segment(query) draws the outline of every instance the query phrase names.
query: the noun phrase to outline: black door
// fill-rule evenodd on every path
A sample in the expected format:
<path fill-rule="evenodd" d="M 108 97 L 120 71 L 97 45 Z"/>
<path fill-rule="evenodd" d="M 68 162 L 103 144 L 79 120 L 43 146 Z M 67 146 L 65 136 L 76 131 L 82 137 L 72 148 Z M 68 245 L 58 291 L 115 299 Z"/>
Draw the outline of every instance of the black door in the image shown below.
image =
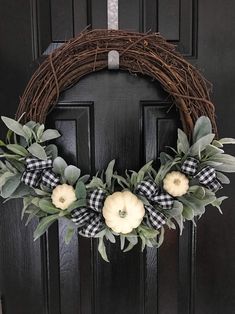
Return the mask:
<path fill-rule="evenodd" d="M 17 200 L 5 204 L 0 210 L 0 290 L 3 306 L 3 314 L 162 314 L 231 314 L 235 312 L 235 256 L 234 249 L 235 241 L 233 201 L 232 184 L 223 192 L 231 198 L 225 203 L 223 218 L 211 208 L 199 222 L 197 229 L 188 223 L 181 238 L 177 231 L 167 231 L 164 244 L 159 250 L 149 249 L 142 254 L 139 247 L 126 254 L 120 253 L 118 244 L 107 247 L 111 261 L 108 265 L 97 255 L 97 241 L 76 237 L 67 247 L 62 241 L 64 229 L 63 222 L 51 227 L 46 237 L 33 243 L 32 233 L 35 228 L 35 221 L 26 227 L 20 218 L 21 206 Z M 174 145 L 176 131 L 179 121 L 177 113 L 159 84 L 145 77 L 137 77 L 124 72 L 111 72 L 107 70 L 86 77 L 60 97 L 59 103 L 48 119 L 48 124 L 54 124 L 64 134 L 59 142 L 60 152 L 68 161 L 77 165 L 85 172 L 94 172 L 105 167 L 110 159 L 116 158 L 118 170 L 137 169 L 146 161 L 156 158 L 166 145 Z M 168 40 L 177 44 L 180 52 L 201 70 L 214 85 L 214 101 L 217 105 L 218 122 L 221 135 L 235 136 L 233 121 L 235 110 L 234 74 L 235 66 L 233 59 L 235 48 L 235 3 L 231 0 L 218 1 L 206 0 L 127 0 L 119 0 L 119 16 L 120 28 L 137 31 L 160 31 Z M 106 0 L 32 0 L 28 1 L 0 0 L 0 7 L 0 57 L 0 115 L 13 116 L 16 111 L 19 98 L 35 65 L 41 56 L 51 51 L 60 43 L 78 33 L 89 24 L 94 28 L 106 28 Z M 4 131 L 1 124 L 1 137 Z"/>

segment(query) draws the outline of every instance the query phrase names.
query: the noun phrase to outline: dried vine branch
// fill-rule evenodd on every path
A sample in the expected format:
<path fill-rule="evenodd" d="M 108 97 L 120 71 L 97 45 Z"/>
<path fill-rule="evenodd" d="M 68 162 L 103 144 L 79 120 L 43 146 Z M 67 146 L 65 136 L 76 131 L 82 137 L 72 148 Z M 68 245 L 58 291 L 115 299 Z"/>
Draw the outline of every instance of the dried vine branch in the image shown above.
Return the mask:
<path fill-rule="evenodd" d="M 199 71 L 183 58 L 179 53 L 175 51 L 175 46 L 169 43 L 161 36 L 157 33 L 144 34 L 119 30 L 86 30 L 77 37 L 68 41 L 49 55 L 46 59 L 39 67 L 33 75 L 26 88 L 20 102 L 17 113 L 17 117 L 26 112 L 25 119 L 44 122 L 49 112 L 53 109 L 57 102 L 61 92 L 77 83 L 82 77 L 92 72 L 98 71 L 107 68 L 108 52 L 112 50 L 119 50 L 120 58 L 120 70 L 128 71 L 131 73 L 140 73 L 148 76 L 160 82 L 163 88 L 172 98 L 172 100 L 179 110 L 182 123 L 185 131 L 190 134 L 193 128 L 195 122 L 199 116 L 204 115 L 208 116 L 212 122 L 214 130 L 217 134 L 215 118 L 214 106 L 211 101 L 209 93 L 211 88 L 210 83 L 201 75 Z"/>

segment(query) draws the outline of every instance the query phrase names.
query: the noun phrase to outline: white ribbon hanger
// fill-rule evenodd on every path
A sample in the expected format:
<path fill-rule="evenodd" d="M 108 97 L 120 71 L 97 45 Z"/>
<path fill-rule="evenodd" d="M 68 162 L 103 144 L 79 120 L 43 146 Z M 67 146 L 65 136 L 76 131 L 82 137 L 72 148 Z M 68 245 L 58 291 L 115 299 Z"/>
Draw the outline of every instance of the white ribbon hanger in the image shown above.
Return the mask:
<path fill-rule="evenodd" d="M 107 0 L 107 23 L 108 29 L 111 29 L 118 30 L 119 26 L 118 19 L 118 0 Z M 113 50 L 108 53 L 108 69 L 113 70 L 119 69 L 119 55 L 118 51 L 114 50 Z"/>

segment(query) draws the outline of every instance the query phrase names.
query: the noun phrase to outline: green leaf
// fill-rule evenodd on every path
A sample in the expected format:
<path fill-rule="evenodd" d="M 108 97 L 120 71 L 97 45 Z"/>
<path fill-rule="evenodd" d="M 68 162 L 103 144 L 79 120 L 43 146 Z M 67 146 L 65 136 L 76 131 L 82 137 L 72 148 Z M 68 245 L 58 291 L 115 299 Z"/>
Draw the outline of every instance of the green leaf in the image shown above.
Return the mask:
<path fill-rule="evenodd" d="M 55 214 L 60 212 L 60 210 L 53 205 L 49 200 L 45 199 L 40 199 L 38 203 L 39 208 L 43 211 L 49 214 Z"/>
<path fill-rule="evenodd" d="M 17 188 L 20 185 L 21 181 L 21 174 L 17 174 L 7 179 L 7 181 L 5 183 L 2 188 L 1 195 L 3 198 L 7 198 L 11 196 L 12 194 Z"/>
<path fill-rule="evenodd" d="M 123 252 L 123 250 L 125 245 L 125 241 L 126 237 L 124 235 L 120 234 L 120 247 Z"/>
<path fill-rule="evenodd" d="M 106 251 L 106 249 L 103 239 L 103 237 L 100 237 L 99 239 L 98 250 L 100 254 L 104 261 L 105 260 L 107 262 L 109 262 Z"/>
<path fill-rule="evenodd" d="M 46 146 L 45 151 L 48 157 L 50 157 L 53 161 L 58 155 L 58 149 L 56 145 L 54 144 L 48 144 L 50 145 Z"/>
<path fill-rule="evenodd" d="M 81 172 L 82 171 L 78 168 L 72 165 L 70 165 L 66 167 L 64 171 L 64 175 L 66 180 L 67 180 L 70 185 L 74 185 L 77 181 L 80 176 Z"/>
<path fill-rule="evenodd" d="M 52 129 L 48 129 L 44 131 L 40 139 L 40 142 L 43 142 L 58 138 L 59 137 L 61 136 L 59 132 L 56 130 Z"/>
<path fill-rule="evenodd" d="M 132 244 L 133 244 L 134 247 L 138 242 L 138 238 L 137 234 L 133 233 L 134 234 L 127 234 L 126 237 L 128 241 Z"/>
<path fill-rule="evenodd" d="M 20 161 L 15 160 L 11 159 L 10 162 L 10 163 L 17 171 L 21 173 L 24 172 L 25 168 L 25 165 Z"/>
<path fill-rule="evenodd" d="M 105 188 L 105 185 L 101 179 L 97 177 L 93 177 L 91 181 L 87 186 L 88 189 L 93 188 Z"/>
<path fill-rule="evenodd" d="M 162 244 L 164 240 L 164 237 L 165 231 L 164 227 L 161 227 L 160 234 L 158 239 L 158 243 L 157 247 L 159 248 Z"/>
<path fill-rule="evenodd" d="M 189 150 L 189 155 L 194 156 L 198 156 L 200 157 L 201 152 L 211 143 L 215 136 L 215 134 L 209 134 L 202 137 L 193 144 Z"/>
<path fill-rule="evenodd" d="M 34 188 L 35 193 L 40 196 L 50 196 L 50 193 L 49 193 L 38 188 Z"/>
<path fill-rule="evenodd" d="M 59 157 L 57 157 L 53 162 L 53 171 L 56 173 L 61 175 L 62 177 L 64 174 L 64 170 L 66 169 L 67 165 L 67 164 L 63 158 Z"/>
<path fill-rule="evenodd" d="M 164 152 L 161 152 L 160 155 L 160 159 L 161 165 L 163 165 L 167 162 L 171 161 L 172 162 L 174 158 L 168 154 Z"/>
<path fill-rule="evenodd" d="M 150 161 L 143 166 L 141 168 L 138 173 L 138 174 L 143 172 L 144 173 L 149 172 L 151 170 L 153 161 L 152 160 Z"/>
<path fill-rule="evenodd" d="M 1 139 L 0 142 L 0 147 L 5 147 L 6 145 Z"/>
<path fill-rule="evenodd" d="M 228 154 L 217 154 L 210 158 L 211 161 L 219 162 L 224 164 L 231 165 L 235 165 L 235 157 Z"/>
<path fill-rule="evenodd" d="M 9 144 L 5 147 L 7 147 L 7 149 L 15 153 L 16 154 L 17 154 L 24 157 L 28 155 L 28 151 L 23 147 L 21 145 L 15 144 Z"/>
<path fill-rule="evenodd" d="M 40 209 L 35 207 L 35 206 L 31 204 L 32 205 L 29 205 L 28 209 L 26 209 L 25 213 L 29 214 L 29 215 L 25 223 L 25 226 L 27 226 L 31 220 L 35 217 L 37 217 L 39 212 L 40 212 Z"/>
<path fill-rule="evenodd" d="M 181 154 L 183 152 L 185 154 L 187 154 L 189 150 L 189 143 L 187 135 L 180 129 L 178 129 L 178 133 L 177 148 L 178 153 Z"/>
<path fill-rule="evenodd" d="M 167 214 L 171 216 L 171 217 L 175 217 L 181 215 L 183 211 L 183 204 L 180 202 L 175 200 L 173 204 L 173 205 L 172 209 L 168 210 L 167 209 Z"/>
<path fill-rule="evenodd" d="M 26 136 L 26 139 L 29 141 L 31 139 L 32 135 L 32 131 L 27 125 L 23 125 L 23 130 Z"/>
<path fill-rule="evenodd" d="M 115 174 L 114 173 L 113 178 L 117 180 L 118 184 L 123 188 L 129 188 L 130 186 L 126 179 L 123 177 L 119 175 Z"/>
<path fill-rule="evenodd" d="M 230 180 L 227 176 L 220 172 L 216 172 L 217 177 L 219 181 L 223 184 L 229 184 L 230 182 Z"/>
<path fill-rule="evenodd" d="M 41 139 L 43 132 L 45 128 L 45 126 L 46 125 L 42 124 L 38 127 L 37 132 L 36 136 L 37 134 L 37 138 L 40 142 L 44 142 L 42 141 L 41 140 Z"/>
<path fill-rule="evenodd" d="M 87 203 L 86 199 L 80 199 L 74 202 L 68 207 L 67 211 L 71 212 L 73 210 L 80 207 L 84 207 L 88 204 Z"/>
<path fill-rule="evenodd" d="M 211 205 L 217 208 L 218 208 L 219 212 L 222 214 L 223 214 L 221 209 L 220 207 L 223 201 L 229 197 L 223 196 L 218 198 L 213 202 L 212 201 Z"/>
<path fill-rule="evenodd" d="M 27 138 L 27 136 L 24 131 L 23 128 L 23 126 L 18 122 L 13 119 L 6 117 L 2 116 L 1 118 L 4 123 L 7 127 L 9 129 L 15 133 L 16 134 L 25 138 Z"/>
<path fill-rule="evenodd" d="M 183 217 L 181 213 L 181 215 L 175 216 L 174 219 L 177 223 L 179 227 L 180 233 L 181 236 L 182 234 L 184 225 L 183 227 Z"/>
<path fill-rule="evenodd" d="M 85 185 L 82 181 L 78 181 L 76 185 L 75 191 L 76 195 L 77 198 L 80 199 L 86 199 L 86 194 L 87 194 L 86 190 L 86 186 Z"/>
<path fill-rule="evenodd" d="M 66 245 L 68 245 L 72 239 L 75 233 L 76 229 L 76 228 L 68 226 L 66 232 L 65 237 L 65 241 Z"/>
<path fill-rule="evenodd" d="M 188 192 L 193 194 L 196 198 L 201 199 L 203 199 L 206 195 L 206 191 L 204 187 L 196 185 L 190 187 Z"/>
<path fill-rule="evenodd" d="M 35 157 L 36 157 L 41 160 L 47 160 L 47 156 L 45 151 L 43 147 L 39 144 L 37 143 L 33 143 L 28 149 L 29 152 Z"/>
<path fill-rule="evenodd" d="M 203 137 L 212 133 L 212 127 L 211 122 L 209 118 L 205 116 L 202 116 L 196 121 L 193 133 L 193 142 L 195 143 L 200 139 Z"/>
<path fill-rule="evenodd" d="M 184 204 L 182 215 L 185 219 L 190 220 L 192 220 L 194 216 L 194 212 L 192 208 L 185 205 Z"/>
<path fill-rule="evenodd" d="M 213 140 L 212 145 L 213 145 L 219 148 L 223 148 L 223 144 L 222 144 L 217 140 Z"/>
<path fill-rule="evenodd" d="M 13 198 L 19 198 L 30 195 L 34 195 L 34 190 L 30 187 L 22 183 L 20 183 L 16 190 L 12 193 L 10 197 Z"/>
<path fill-rule="evenodd" d="M 204 151 L 203 157 L 204 155 L 208 158 L 213 156 L 217 154 L 221 154 L 225 152 L 221 149 L 213 145 L 209 144 Z"/>
<path fill-rule="evenodd" d="M 23 208 L 21 214 L 21 220 L 22 220 L 25 213 L 25 211 L 31 203 L 31 202 L 33 198 L 32 196 L 28 196 L 24 198 L 23 201 Z"/>
<path fill-rule="evenodd" d="M 155 238 L 158 234 L 159 232 L 158 231 L 148 227 L 144 225 L 140 225 L 138 228 L 138 230 L 139 234 L 144 236 L 144 237 L 149 239 L 151 238 Z"/>
<path fill-rule="evenodd" d="M 87 183 L 88 179 L 89 181 L 90 175 L 84 175 L 78 179 L 80 180 L 78 181 L 82 181 L 84 184 Z"/>
<path fill-rule="evenodd" d="M 230 173 L 231 173 L 235 172 L 235 165 L 223 164 L 219 165 L 214 168 L 219 171 Z"/>
<path fill-rule="evenodd" d="M 108 229 L 106 229 L 106 231 L 105 235 L 106 239 L 110 241 L 111 243 L 115 243 L 116 241 L 115 237 L 114 236 L 110 230 Z"/>
<path fill-rule="evenodd" d="M 223 145 L 228 144 L 235 144 L 235 139 L 233 138 L 223 138 L 218 141 Z"/>
<path fill-rule="evenodd" d="M 32 130 L 37 124 L 35 121 L 29 121 L 24 125 L 26 126 Z"/>
<path fill-rule="evenodd" d="M 111 188 L 112 179 L 113 173 L 113 169 L 115 164 L 115 160 L 112 160 L 108 165 L 108 166 L 105 172 L 106 181 L 108 188 Z"/>
<path fill-rule="evenodd" d="M 15 175 L 11 172 L 9 171 L 7 171 L 1 175 L 0 176 L 0 190 L 2 187 L 10 177 L 14 176 Z"/>
<path fill-rule="evenodd" d="M 127 245 L 126 249 L 123 250 L 124 253 L 128 252 L 134 248 L 132 247 L 136 246 L 134 245 L 133 244 L 129 242 L 128 247 Z"/>
<path fill-rule="evenodd" d="M 216 170 L 224 172 L 235 172 L 235 157 L 232 156 L 227 154 L 219 154 L 215 155 L 209 159 L 210 162 L 219 163 L 221 163 L 214 167 Z M 206 163 L 208 162 L 207 160 Z"/>
<path fill-rule="evenodd" d="M 57 220 L 58 220 L 58 214 L 54 214 L 56 215 L 52 215 L 42 218 L 39 223 L 35 231 L 34 232 L 34 241 L 35 241 L 46 232 L 49 227 Z"/>

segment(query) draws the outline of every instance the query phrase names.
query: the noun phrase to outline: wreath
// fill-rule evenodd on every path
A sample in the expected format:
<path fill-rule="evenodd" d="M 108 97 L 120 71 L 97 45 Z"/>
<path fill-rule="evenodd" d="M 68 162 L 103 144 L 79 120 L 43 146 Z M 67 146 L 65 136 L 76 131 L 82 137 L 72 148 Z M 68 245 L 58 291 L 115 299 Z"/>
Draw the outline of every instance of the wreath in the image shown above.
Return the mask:
<path fill-rule="evenodd" d="M 82 236 L 99 239 L 98 250 L 104 260 L 108 261 L 105 246 L 106 240 L 114 244 L 119 236 L 121 248 L 124 252 L 131 250 L 141 240 L 143 251 L 145 247 L 158 247 L 163 243 L 165 226 L 174 229 L 179 228 L 181 235 L 185 221 L 194 221 L 203 215 L 209 204 L 221 210 L 220 206 L 226 197 L 216 195 L 224 184 L 229 184 L 229 179 L 223 172 L 235 172 L 235 157 L 224 153 L 223 146 L 227 144 L 235 144 L 235 139 L 230 138 L 216 139 L 216 128 L 213 105 L 209 98 L 208 84 L 201 74 L 178 54 L 173 46 L 168 43 L 158 34 L 126 33 L 119 31 L 96 30 L 83 32 L 79 37 L 66 43 L 50 55 L 33 75 L 21 99 L 16 120 L 6 117 L 1 117 L 8 129 L 6 141 L 0 141 L 1 150 L 0 173 L 0 192 L 5 201 L 17 198 L 23 198 L 22 217 L 28 213 L 27 225 L 34 217 L 39 217 L 37 227 L 34 233 L 35 240 L 42 236 L 55 221 L 62 219 L 68 223 L 64 242 L 68 243 L 77 231 Z M 57 146 L 49 142 L 61 136 L 57 130 L 45 129 L 44 122 L 48 113 L 55 105 L 61 92 L 76 83 L 83 75 L 107 67 L 107 53 L 115 48 L 120 54 L 120 69 L 146 74 L 160 81 L 164 89 L 169 93 L 180 112 L 183 130 L 178 129 L 177 149 L 171 148 L 172 154 L 161 152 L 159 170 L 155 169 L 151 160 L 138 171 L 126 170 L 124 177 L 115 171 L 115 160 L 110 161 L 106 170 L 99 171 L 95 176 L 81 175 L 81 170 L 73 165 L 68 165 L 64 159 L 58 156 Z"/>

